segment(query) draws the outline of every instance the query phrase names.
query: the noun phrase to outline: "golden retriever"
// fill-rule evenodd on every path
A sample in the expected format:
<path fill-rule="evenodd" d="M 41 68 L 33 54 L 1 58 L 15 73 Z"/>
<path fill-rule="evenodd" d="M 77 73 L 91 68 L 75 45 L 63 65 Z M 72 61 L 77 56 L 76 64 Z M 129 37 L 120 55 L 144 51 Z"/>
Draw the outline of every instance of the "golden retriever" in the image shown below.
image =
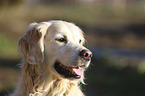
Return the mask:
<path fill-rule="evenodd" d="M 25 35 L 20 38 L 18 44 L 18 48 L 20 52 L 23 56 L 24 57 L 23 61 L 21 65 L 22 71 L 22 75 L 19 83 L 17 88 L 14 93 L 9 96 L 84 96 L 83 92 L 82 92 L 79 84 L 82 82 L 83 83 L 85 69 L 88 67 L 91 60 L 92 54 L 92 52 L 88 49 L 83 46 L 85 39 L 84 39 L 82 30 L 78 27 L 72 23 L 71 23 L 64 21 L 58 20 L 54 20 L 52 21 L 37 23 L 33 23 L 29 25 Z"/>

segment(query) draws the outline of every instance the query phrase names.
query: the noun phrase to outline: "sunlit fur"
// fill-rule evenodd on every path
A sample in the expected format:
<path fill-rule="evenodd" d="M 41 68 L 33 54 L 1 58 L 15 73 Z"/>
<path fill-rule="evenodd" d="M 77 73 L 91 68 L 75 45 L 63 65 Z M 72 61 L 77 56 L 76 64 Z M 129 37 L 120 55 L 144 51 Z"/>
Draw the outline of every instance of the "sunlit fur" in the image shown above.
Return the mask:
<path fill-rule="evenodd" d="M 46 22 L 38 23 L 33 23 L 29 25 L 26 34 L 19 39 L 18 46 L 20 53 L 23 55 L 24 59 L 23 59 L 21 64 L 20 64 L 22 72 L 21 75 L 20 81 L 17 88 L 14 93 L 9 96 L 85 96 L 82 92 L 80 87 L 80 83 L 84 84 L 83 79 L 84 79 L 84 75 L 79 79 L 71 79 L 65 78 L 60 75 L 55 71 L 53 67 L 56 60 L 60 60 L 64 65 L 69 66 L 76 64 L 81 62 L 77 55 L 80 50 L 85 49 L 87 49 L 83 46 L 84 40 L 84 39 L 82 31 L 75 25 L 74 24 L 63 21 L 50 21 Z M 61 43 L 55 41 L 55 38 L 58 38 L 58 33 L 60 36 L 60 32 L 61 32 L 66 35 L 66 36 L 70 34 L 71 36 L 68 36 L 70 41 L 67 46 L 66 44 L 65 46 Z M 83 42 L 79 44 L 79 39 Z M 66 32 L 72 32 L 71 34 L 69 33 L 69 34 Z M 88 62 L 87 65 L 88 66 L 90 62 Z"/>

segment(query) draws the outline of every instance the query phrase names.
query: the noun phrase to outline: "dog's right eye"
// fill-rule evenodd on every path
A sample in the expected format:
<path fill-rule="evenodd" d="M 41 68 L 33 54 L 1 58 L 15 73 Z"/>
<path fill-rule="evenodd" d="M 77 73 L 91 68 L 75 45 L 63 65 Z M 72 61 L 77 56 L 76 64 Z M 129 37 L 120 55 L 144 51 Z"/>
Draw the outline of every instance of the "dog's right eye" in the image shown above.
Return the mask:
<path fill-rule="evenodd" d="M 60 42 L 66 42 L 66 39 L 64 38 L 60 38 L 58 39 L 54 39 Z"/>

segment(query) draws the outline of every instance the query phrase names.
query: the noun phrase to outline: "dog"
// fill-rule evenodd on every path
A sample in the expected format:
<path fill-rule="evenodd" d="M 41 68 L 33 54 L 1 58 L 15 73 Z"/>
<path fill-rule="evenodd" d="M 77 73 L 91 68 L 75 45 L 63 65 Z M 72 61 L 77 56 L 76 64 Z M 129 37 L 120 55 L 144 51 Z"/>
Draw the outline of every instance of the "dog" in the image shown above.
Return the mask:
<path fill-rule="evenodd" d="M 80 87 L 80 83 L 84 83 L 84 72 L 88 67 L 90 64 L 92 53 L 90 50 L 83 46 L 83 45 L 85 41 L 82 30 L 74 24 L 72 23 L 60 20 L 54 20 L 45 22 L 37 23 L 31 23 L 26 31 L 25 35 L 21 37 L 18 41 L 18 49 L 22 55 L 23 59 L 21 65 L 22 74 L 18 86 L 14 92 L 14 93 L 9 96 L 84 96 L 83 92 L 82 92 Z"/>

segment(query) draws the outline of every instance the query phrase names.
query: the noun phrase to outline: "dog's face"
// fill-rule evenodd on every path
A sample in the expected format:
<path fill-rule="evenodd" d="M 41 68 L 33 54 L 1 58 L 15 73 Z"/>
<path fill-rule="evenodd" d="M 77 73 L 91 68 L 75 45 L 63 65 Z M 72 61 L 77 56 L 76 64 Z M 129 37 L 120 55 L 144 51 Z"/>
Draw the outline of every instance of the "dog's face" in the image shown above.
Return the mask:
<path fill-rule="evenodd" d="M 91 59 L 92 55 L 91 51 L 83 46 L 85 39 L 84 39 L 82 30 L 76 26 L 74 24 L 62 21 L 53 21 L 49 22 L 45 22 L 45 29 L 44 27 L 40 27 L 39 31 L 41 31 L 39 34 L 41 33 L 40 39 L 38 40 L 40 48 L 40 50 L 43 52 L 39 55 L 41 56 L 42 54 L 41 60 L 37 60 L 38 56 L 36 59 L 36 56 L 34 61 L 40 61 L 43 63 L 47 64 L 47 66 L 52 74 L 56 75 L 62 78 L 76 79 L 80 79 L 83 75 L 85 69 L 89 66 Z M 32 61 L 34 60 L 30 60 L 28 61 Z M 41 24 L 39 25 L 41 26 Z M 38 55 L 37 53 L 36 55 Z M 43 35 L 44 34 L 46 35 Z M 41 44 L 42 43 L 44 44 Z"/>
<path fill-rule="evenodd" d="M 83 73 L 84 69 L 88 67 L 90 62 L 91 56 L 92 58 L 92 53 L 86 48 L 83 46 L 84 40 L 83 34 L 81 30 L 78 27 L 71 23 L 63 22 L 58 22 L 51 25 L 51 27 L 47 30 L 48 32 L 47 36 L 46 34 L 46 38 L 45 51 L 47 56 L 45 57 L 51 58 L 48 60 L 52 63 L 49 64 L 52 64 L 50 68 L 51 68 L 59 74 L 63 76 L 63 77 L 70 78 L 76 78 L 76 79 L 80 78 Z"/>

